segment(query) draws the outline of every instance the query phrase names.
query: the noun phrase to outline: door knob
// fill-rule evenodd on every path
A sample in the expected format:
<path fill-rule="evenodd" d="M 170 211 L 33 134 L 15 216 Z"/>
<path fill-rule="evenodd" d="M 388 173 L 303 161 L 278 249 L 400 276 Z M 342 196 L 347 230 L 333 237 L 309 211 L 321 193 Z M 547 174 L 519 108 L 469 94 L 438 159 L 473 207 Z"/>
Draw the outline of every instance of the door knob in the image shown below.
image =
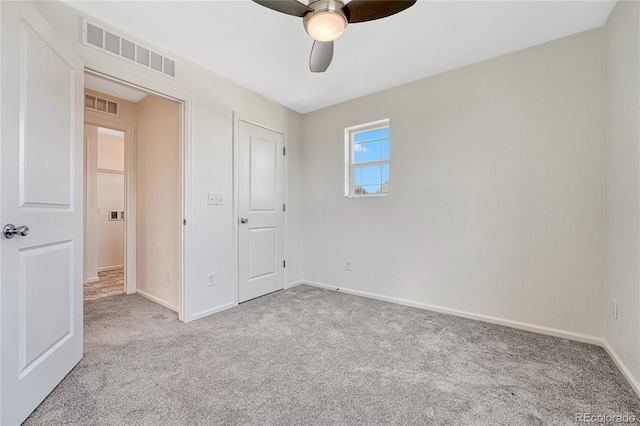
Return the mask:
<path fill-rule="evenodd" d="M 248 223 L 248 219 L 246 218 L 241 218 L 240 221 L 243 225 L 244 224 Z"/>
<path fill-rule="evenodd" d="M 29 228 L 26 226 L 22 226 L 16 227 L 12 224 L 8 224 L 4 226 L 3 231 L 4 236 L 8 239 L 12 239 L 15 235 L 25 236 L 29 235 Z"/>

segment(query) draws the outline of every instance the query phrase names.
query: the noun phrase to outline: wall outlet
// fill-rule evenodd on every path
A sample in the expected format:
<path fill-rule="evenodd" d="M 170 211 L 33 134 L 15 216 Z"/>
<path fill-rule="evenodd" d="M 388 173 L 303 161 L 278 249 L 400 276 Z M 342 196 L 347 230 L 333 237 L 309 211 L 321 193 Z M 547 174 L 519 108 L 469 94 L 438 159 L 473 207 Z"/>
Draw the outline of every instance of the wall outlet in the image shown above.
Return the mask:
<path fill-rule="evenodd" d="M 614 319 L 618 319 L 618 303 L 614 298 L 612 301 L 612 315 Z"/>
<path fill-rule="evenodd" d="M 351 260 L 345 260 L 345 268 L 347 271 L 351 271 Z"/>
<path fill-rule="evenodd" d="M 214 286 L 215 284 L 215 273 L 209 273 L 208 276 L 208 286 Z"/>
<path fill-rule="evenodd" d="M 167 282 L 171 282 L 172 280 L 172 273 L 170 269 L 167 269 L 166 272 L 166 280 Z"/>

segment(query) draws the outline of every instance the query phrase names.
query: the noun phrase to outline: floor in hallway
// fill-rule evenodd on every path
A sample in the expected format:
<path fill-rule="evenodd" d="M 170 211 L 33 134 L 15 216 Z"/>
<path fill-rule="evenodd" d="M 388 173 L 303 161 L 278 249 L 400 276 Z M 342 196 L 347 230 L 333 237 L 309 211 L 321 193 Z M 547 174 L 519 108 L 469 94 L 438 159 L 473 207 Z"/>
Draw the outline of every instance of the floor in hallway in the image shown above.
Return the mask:
<path fill-rule="evenodd" d="M 92 300 L 104 297 L 116 295 L 124 293 L 124 269 L 122 268 L 115 269 L 101 272 L 98 273 L 99 281 L 92 283 L 86 283 L 84 286 L 84 300 Z"/>

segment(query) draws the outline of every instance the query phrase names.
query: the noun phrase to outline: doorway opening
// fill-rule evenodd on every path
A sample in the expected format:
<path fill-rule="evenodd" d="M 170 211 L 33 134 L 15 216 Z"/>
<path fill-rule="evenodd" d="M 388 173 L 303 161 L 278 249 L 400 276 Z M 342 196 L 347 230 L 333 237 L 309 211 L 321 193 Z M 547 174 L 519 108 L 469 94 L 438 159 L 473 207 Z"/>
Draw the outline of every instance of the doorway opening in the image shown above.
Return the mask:
<path fill-rule="evenodd" d="M 85 213 L 84 286 L 85 301 L 124 293 L 131 294 L 136 293 L 177 312 L 182 319 L 183 291 L 183 113 L 184 103 L 89 70 L 85 74 Z"/>
<path fill-rule="evenodd" d="M 86 199 L 87 228 L 93 231 L 86 238 L 85 262 L 90 268 L 87 272 L 93 275 L 97 272 L 97 276 L 88 276 L 84 289 L 84 301 L 125 293 L 124 266 L 125 238 L 125 182 L 124 177 L 125 167 L 125 132 L 85 123 L 86 153 L 85 168 L 87 172 Z"/>

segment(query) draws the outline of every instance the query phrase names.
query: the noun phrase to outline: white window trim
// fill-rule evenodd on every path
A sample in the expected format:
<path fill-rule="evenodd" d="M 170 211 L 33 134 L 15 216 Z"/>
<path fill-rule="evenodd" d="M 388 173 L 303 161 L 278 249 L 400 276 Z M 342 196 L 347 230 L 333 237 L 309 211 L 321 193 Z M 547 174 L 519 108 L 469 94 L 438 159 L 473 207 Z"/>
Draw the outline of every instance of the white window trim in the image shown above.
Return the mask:
<path fill-rule="evenodd" d="M 353 142 L 352 138 L 355 133 L 360 133 L 366 131 L 375 130 L 387 127 L 389 128 L 389 159 L 384 160 L 380 160 L 364 163 L 358 163 L 358 167 L 363 165 L 390 164 L 391 150 L 391 142 L 390 140 L 391 132 L 389 124 L 389 118 L 346 128 L 345 129 L 345 142 L 344 146 L 345 152 L 345 198 L 385 197 L 390 195 L 390 189 L 388 193 L 365 194 L 355 194 L 353 171 L 354 167 L 353 160 L 354 156 L 353 149 Z M 391 173 L 389 166 L 389 176 Z"/>

